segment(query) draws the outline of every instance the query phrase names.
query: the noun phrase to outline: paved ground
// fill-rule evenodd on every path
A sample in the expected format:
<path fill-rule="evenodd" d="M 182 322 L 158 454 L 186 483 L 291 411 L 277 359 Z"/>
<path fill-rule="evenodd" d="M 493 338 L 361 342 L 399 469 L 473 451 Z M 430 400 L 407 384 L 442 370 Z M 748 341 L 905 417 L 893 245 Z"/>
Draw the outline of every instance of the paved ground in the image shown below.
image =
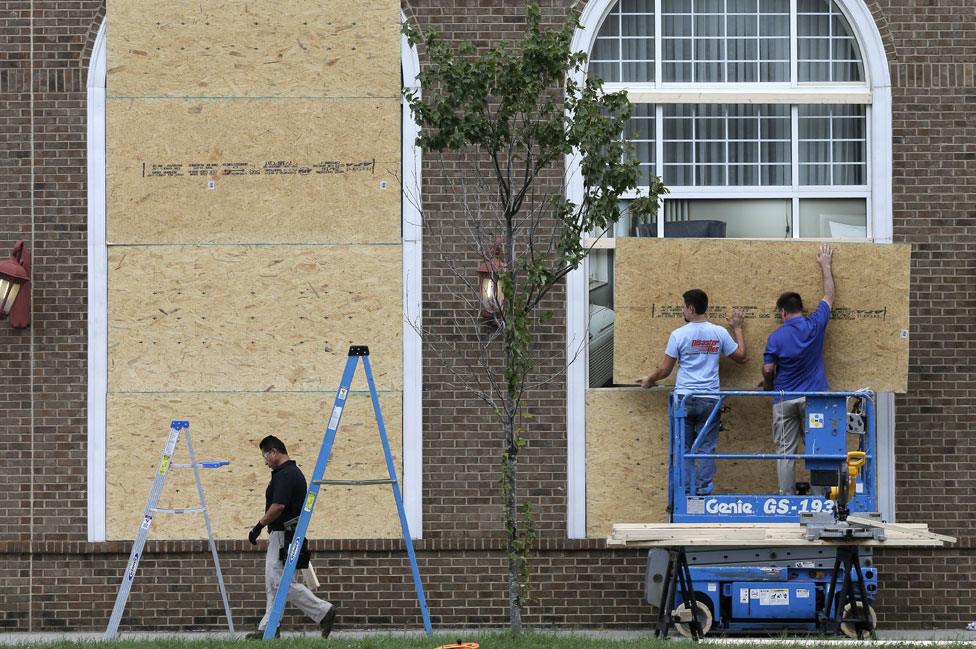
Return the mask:
<path fill-rule="evenodd" d="M 879 640 L 871 645 L 953 645 L 961 642 L 976 643 L 976 631 L 944 630 L 878 631 Z M 45 632 L 41 633 L 0 633 L 0 645 L 50 643 L 61 641 L 92 642 L 101 639 L 102 634 L 98 632 Z M 789 641 L 782 638 L 718 637 L 708 637 L 705 644 L 734 646 L 740 644 L 781 644 L 792 641 L 801 646 L 813 646 L 834 645 L 840 646 L 859 645 L 858 641 L 844 639 L 828 640 L 812 637 L 808 639 L 801 637 Z M 227 638 L 227 632 L 196 632 L 174 633 L 152 632 L 126 632 L 119 635 L 123 639 L 147 639 L 178 638 L 184 640 L 195 640 Z M 653 632 L 601 630 L 546 630 L 541 632 L 611 639 L 637 639 L 653 637 Z M 331 637 L 357 639 L 375 635 L 420 635 L 422 631 L 396 632 L 385 631 L 336 631 Z M 470 629 L 463 630 L 437 629 L 438 635 L 472 637 L 480 634 Z M 283 633 L 284 637 L 303 637 L 303 632 Z M 484 633 L 499 633 L 500 629 L 488 629 Z M 308 637 L 318 637 L 316 633 Z"/>

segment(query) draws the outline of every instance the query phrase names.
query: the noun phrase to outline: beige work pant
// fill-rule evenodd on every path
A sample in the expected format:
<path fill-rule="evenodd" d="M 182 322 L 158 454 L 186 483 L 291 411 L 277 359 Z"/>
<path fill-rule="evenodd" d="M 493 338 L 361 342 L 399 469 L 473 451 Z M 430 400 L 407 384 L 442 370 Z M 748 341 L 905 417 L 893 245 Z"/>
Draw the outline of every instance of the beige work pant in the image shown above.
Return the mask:
<path fill-rule="evenodd" d="M 269 535 L 269 541 L 266 556 L 265 570 L 266 592 L 267 599 L 266 612 L 257 629 L 262 630 L 266 628 L 271 612 L 278 587 L 282 578 L 284 567 L 283 563 L 279 560 L 279 550 L 284 547 L 285 531 L 271 531 Z M 332 605 L 332 604 L 315 596 L 305 585 L 296 582 L 293 578 L 289 589 L 287 602 L 294 604 L 307 616 L 319 624 Z"/>
<path fill-rule="evenodd" d="M 804 434 L 803 419 L 805 415 L 805 398 L 801 398 L 778 402 L 773 404 L 773 417 L 772 422 L 774 443 L 777 454 L 798 454 L 804 441 Z M 791 495 L 796 494 L 795 459 L 777 459 L 777 473 L 779 493 L 783 495 Z"/>

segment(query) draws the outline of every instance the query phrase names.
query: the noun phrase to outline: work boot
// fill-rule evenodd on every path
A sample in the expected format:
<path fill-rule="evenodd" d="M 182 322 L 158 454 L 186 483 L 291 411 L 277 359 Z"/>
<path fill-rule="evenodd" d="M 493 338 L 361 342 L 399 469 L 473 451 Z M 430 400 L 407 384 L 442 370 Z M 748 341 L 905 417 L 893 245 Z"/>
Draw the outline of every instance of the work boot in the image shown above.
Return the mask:
<path fill-rule="evenodd" d="M 245 640 L 263 640 L 264 634 L 264 630 L 259 629 L 252 632 L 247 633 L 244 637 Z M 280 626 L 276 631 L 275 635 L 275 639 L 280 639 L 281 635 Z"/>
<path fill-rule="evenodd" d="M 337 607 L 333 604 L 327 612 L 320 622 L 321 632 L 321 636 L 324 638 L 329 638 L 336 615 Z"/>

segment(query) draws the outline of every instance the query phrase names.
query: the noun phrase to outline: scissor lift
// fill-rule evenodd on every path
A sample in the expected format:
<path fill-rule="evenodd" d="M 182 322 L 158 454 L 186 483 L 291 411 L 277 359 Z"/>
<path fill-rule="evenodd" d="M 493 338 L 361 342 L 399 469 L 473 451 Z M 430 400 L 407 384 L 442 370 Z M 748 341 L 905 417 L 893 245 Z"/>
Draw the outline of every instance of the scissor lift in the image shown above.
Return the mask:
<path fill-rule="evenodd" d="M 876 512 L 876 437 L 874 393 L 864 390 L 855 392 L 815 392 L 811 393 L 724 391 L 674 395 L 669 408 L 670 433 L 669 505 L 672 523 L 697 523 L 706 525 L 800 523 L 807 525 L 808 538 L 837 540 L 837 547 L 814 546 L 789 548 L 737 549 L 732 537 L 727 548 L 652 550 L 648 556 L 646 599 L 654 606 L 672 600 L 674 611 L 662 611 L 658 629 L 666 635 L 669 624 L 676 622 L 677 631 L 692 637 L 716 630 L 731 632 L 777 631 L 842 632 L 855 638 L 873 630 L 877 575 L 869 549 L 858 547 L 856 539 L 878 538 L 879 530 L 846 523 L 847 514 Z M 715 420 L 728 398 L 806 398 L 805 452 L 794 455 L 767 453 L 699 453 L 703 434 L 686 447 L 685 403 L 692 396 L 713 398 L 717 401 L 708 420 Z M 804 462 L 811 475 L 811 491 L 802 495 L 756 494 L 696 494 L 694 469 L 685 476 L 685 460 L 713 458 L 721 464 L 722 460 L 774 460 L 791 457 Z M 857 451 L 849 451 L 849 437 L 857 436 Z M 697 603 L 693 610 L 686 592 L 691 590 Z M 686 576 L 689 584 L 680 589 L 681 577 Z"/>

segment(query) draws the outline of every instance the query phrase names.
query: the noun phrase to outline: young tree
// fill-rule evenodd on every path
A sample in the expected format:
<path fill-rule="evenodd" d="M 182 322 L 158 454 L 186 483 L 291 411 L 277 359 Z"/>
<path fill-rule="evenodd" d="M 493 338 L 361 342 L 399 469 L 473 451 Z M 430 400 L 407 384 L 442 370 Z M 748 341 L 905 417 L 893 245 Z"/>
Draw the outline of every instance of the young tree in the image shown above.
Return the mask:
<path fill-rule="evenodd" d="M 419 76 L 422 93 L 405 89 L 404 95 L 421 129 L 416 144 L 424 150 L 462 152 L 472 156 L 475 169 L 461 188 L 473 244 L 482 256 L 491 289 L 480 294 L 481 308 L 489 313 L 495 326 L 482 350 L 480 385 L 471 389 L 498 414 L 503 435 L 501 460 L 504 520 L 508 544 L 510 621 L 513 632 L 520 629 L 528 571 L 527 554 L 535 536 L 529 507 L 521 504 L 517 487 L 519 452 L 525 445 L 524 403 L 535 361 L 530 347 L 532 326 L 541 319 L 540 305 L 549 292 L 582 263 L 592 247 L 583 242 L 586 236 L 599 237 L 621 217 L 619 204 L 624 194 L 634 195 L 640 176 L 638 163 L 622 136 L 632 107 L 624 93 L 604 93 L 599 79 L 584 78 L 585 54 L 571 51 L 572 36 L 579 25 L 575 6 L 559 29 L 545 28 L 538 4 L 528 4 L 525 30 L 518 40 L 478 52 L 469 41 L 452 48 L 435 34 L 404 25 L 404 32 L 413 44 L 422 44 L 426 62 Z M 577 203 L 567 199 L 564 182 L 550 183 L 569 155 L 579 156 L 583 195 Z M 657 211 L 658 196 L 667 189 L 654 177 L 648 194 L 630 202 L 630 213 L 645 216 Z M 501 346 L 501 367 L 491 359 Z"/>

